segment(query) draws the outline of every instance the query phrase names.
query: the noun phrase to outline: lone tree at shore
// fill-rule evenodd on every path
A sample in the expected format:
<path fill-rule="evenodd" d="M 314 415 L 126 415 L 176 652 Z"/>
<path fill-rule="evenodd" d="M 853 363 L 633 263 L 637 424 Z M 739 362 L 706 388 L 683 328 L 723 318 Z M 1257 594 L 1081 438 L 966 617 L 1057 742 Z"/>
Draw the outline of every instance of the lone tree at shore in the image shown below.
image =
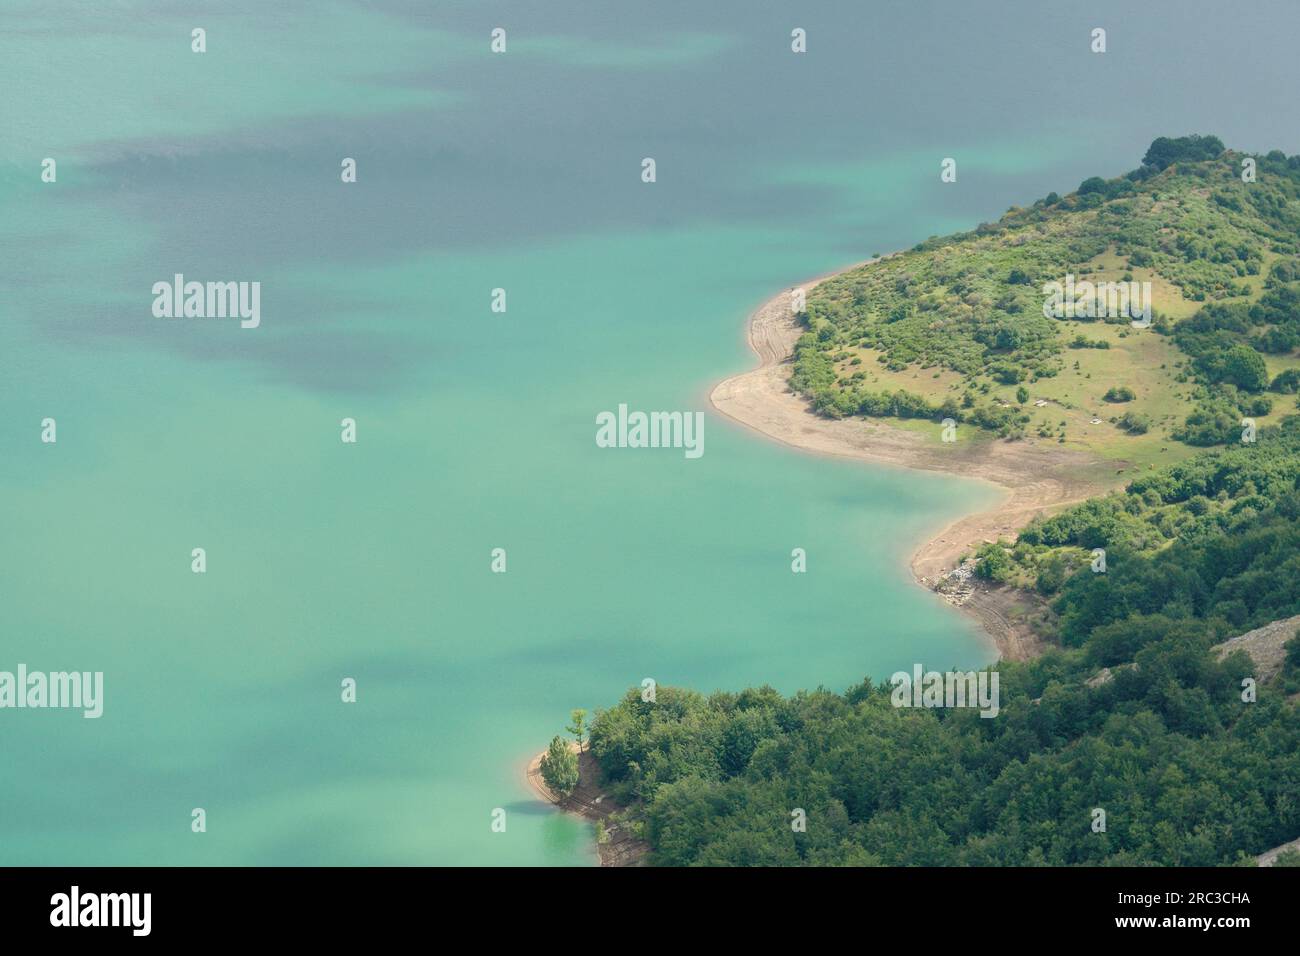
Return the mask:
<path fill-rule="evenodd" d="M 572 733 L 577 741 L 580 753 L 584 748 L 584 743 L 586 732 L 586 726 L 585 721 L 587 710 L 580 708 L 571 711 L 571 724 L 565 729 L 570 733 Z"/>
<path fill-rule="evenodd" d="M 568 796 L 577 785 L 579 776 L 577 755 L 572 751 L 565 740 L 557 735 L 552 740 L 545 755 L 541 759 L 540 770 L 543 780 L 549 789 L 564 796 Z"/>

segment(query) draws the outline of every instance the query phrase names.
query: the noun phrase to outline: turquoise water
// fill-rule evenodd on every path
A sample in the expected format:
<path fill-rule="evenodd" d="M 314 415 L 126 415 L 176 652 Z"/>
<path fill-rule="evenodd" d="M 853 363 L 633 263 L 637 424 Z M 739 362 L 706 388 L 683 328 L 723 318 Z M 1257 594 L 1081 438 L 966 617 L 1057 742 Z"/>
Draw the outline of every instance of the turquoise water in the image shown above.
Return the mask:
<path fill-rule="evenodd" d="M 889 40 L 924 35 L 928 11 L 899 4 L 864 26 L 879 56 L 862 58 L 837 25 L 862 15 L 849 3 L 810 12 L 808 60 L 790 58 L 786 16 L 674 3 L 624 15 L 586 4 L 558 14 L 522 4 L 484 19 L 472 5 L 378 4 L 211 4 L 180 16 L 163 4 L 8 5 L 0 19 L 7 136 L 0 159 L 0 595 L 0 668 L 104 671 L 104 717 L 54 710 L 0 710 L 0 864 L 582 864 L 595 862 L 590 828 L 531 798 L 521 769 L 578 706 L 605 706 L 643 678 L 700 688 L 843 686 L 905 667 L 982 665 L 991 653 L 969 624 L 909 582 L 904 561 L 926 532 L 994 498 L 984 485 L 803 455 L 754 437 L 708 411 L 711 384 L 754 363 L 741 337 L 745 314 L 771 292 L 806 276 L 986 218 L 1094 172 L 1129 169 L 1154 133 L 1182 132 L 1133 108 L 1095 148 L 1059 135 L 1068 118 L 1033 123 L 931 85 L 934 50 L 907 61 Z M 262 282 L 262 325 L 152 318 L 150 286 L 174 275 Z M 595 447 L 595 414 L 618 407 L 706 411 L 705 454 Z M 984 66 L 986 87 L 1023 106 L 1060 93 L 1055 73 L 1027 92 L 1012 65 Z M 1278 147 L 1263 117 L 1237 117 L 1213 130 L 1245 147 Z M 1029 6 L 1003 30 L 1061 32 L 1075 25 Z M 894 84 L 905 78 L 943 122 L 920 124 Z M 961 191 L 940 192 L 937 159 L 959 155 Z M 827 87 L 859 90 L 860 116 L 826 105 Z M 987 63 L 987 51 L 936 39 L 956 62 Z M 507 55 L 487 54 L 487 31 L 504 21 L 511 31 Z M 1087 109 L 1105 111 L 1125 96 L 1107 82 Z M 209 53 L 189 53 L 189 30 L 207 27 Z M 790 574 L 791 548 L 808 550 L 809 573 Z M 358 159 L 359 182 L 339 183 L 343 156 Z M 640 159 L 657 158 L 659 182 L 640 183 Z M 58 158 L 58 183 L 39 182 L 43 157 Z M 58 420 L 57 444 L 39 442 L 44 417 Z M 193 547 L 207 549 L 207 574 L 190 573 Z M 357 420 L 357 444 L 339 441 L 342 418 Z M 508 573 L 490 573 L 490 553 L 506 548 Z M 343 678 L 357 680 L 357 703 L 339 701 Z M 206 809 L 207 833 L 191 833 L 192 808 Z M 488 308 L 495 287 L 509 294 L 504 315 Z M 506 832 L 491 831 L 493 809 L 506 809 Z"/>

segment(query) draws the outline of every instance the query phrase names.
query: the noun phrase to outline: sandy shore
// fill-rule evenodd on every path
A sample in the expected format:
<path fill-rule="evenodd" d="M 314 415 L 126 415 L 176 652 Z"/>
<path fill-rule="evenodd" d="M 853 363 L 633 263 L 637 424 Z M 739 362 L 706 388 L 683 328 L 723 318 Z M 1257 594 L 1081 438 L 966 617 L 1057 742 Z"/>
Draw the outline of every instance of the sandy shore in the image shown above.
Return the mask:
<path fill-rule="evenodd" d="M 956 565 L 958 558 L 983 542 L 1014 537 L 1030 519 L 1102 493 L 1123 483 L 1115 473 L 1122 463 L 1107 462 L 1044 443 L 987 439 L 957 444 L 941 443 L 937 426 L 933 437 L 861 419 L 832 420 L 813 414 L 808 401 L 790 391 L 792 349 L 803 330 L 796 322 L 791 305 L 795 287 L 808 292 L 836 272 L 785 290 L 762 304 L 748 317 L 748 343 L 760 360 L 757 368 L 725 380 L 712 389 L 711 402 L 721 414 L 768 437 L 803 451 L 863 460 L 878 464 L 952 474 L 991 482 L 1003 491 L 1003 500 L 993 509 L 964 517 L 940 529 L 915 552 L 910 563 L 916 582 L 931 588 L 938 577 Z M 1040 609 L 1034 596 L 1010 589 L 978 587 L 957 606 L 974 616 L 989 634 L 1002 658 L 1022 661 L 1041 650 L 1025 619 Z"/>
<path fill-rule="evenodd" d="M 610 822 L 609 818 L 624 808 L 607 797 L 596 784 L 598 773 L 595 759 L 590 752 L 579 753 L 579 784 L 569 796 L 563 797 L 549 789 L 542 778 L 540 766 L 545 750 L 535 756 L 526 767 L 525 776 L 527 783 L 540 799 L 557 806 L 563 810 L 594 822 L 601 821 L 606 825 L 607 840 L 596 845 L 601 866 L 640 866 L 650 847 L 617 823 Z M 576 742 L 569 742 L 570 751 L 578 752 Z"/>

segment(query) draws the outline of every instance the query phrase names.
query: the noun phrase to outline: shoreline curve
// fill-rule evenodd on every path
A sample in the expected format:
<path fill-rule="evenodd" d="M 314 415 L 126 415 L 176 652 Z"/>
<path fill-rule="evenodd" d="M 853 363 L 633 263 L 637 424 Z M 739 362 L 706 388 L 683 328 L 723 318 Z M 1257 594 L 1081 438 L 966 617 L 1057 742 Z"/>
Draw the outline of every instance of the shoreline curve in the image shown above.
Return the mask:
<path fill-rule="evenodd" d="M 769 298 L 750 313 L 746 323 L 746 341 L 760 362 L 757 367 L 720 381 L 710 390 L 710 403 L 719 414 L 767 438 L 803 452 L 865 461 L 873 464 L 935 472 L 986 481 L 1003 491 L 1002 501 L 989 510 L 963 516 L 938 529 L 913 552 L 909 565 L 914 581 L 976 620 L 991 640 L 1001 659 L 1026 660 L 1041 654 L 1044 645 L 1028 625 L 1027 618 L 1045 612 L 1045 605 L 1033 594 L 1012 588 L 987 586 L 972 579 L 954 593 L 935 592 L 935 585 L 956 566 L 958 558 L 983 542 L 1015 537 L 1033 517 L 1054 512 L 1122 485 L 1116 477 L 1126 463 L 1095 458 L 1077 451 L 1043 446 L 1027 440 L 1013 442 L 984 436 L 960 446 L 928 440 L 919 434 L 863 418 L 831 419 L 816 415 L 807 399 L 794 393 L 789 386 L 794 346 L 803 331 L 792 310 L 792 293 L 801 287 L 807 294 L 824 280 L 893 257 L 893 253 L 818 276 Z"/>
<path fill-rule="evenodd" d="M 605 826 L 605 839 L 596 841 L 596 850 L 600 867 L 643 866 L 650 847 L 629 830 L 626 824 L 612 818 L 626 808 L 604 794 L 595 782 L 599 777 L 595 759 L 589 750 L 580 750 L 576 742 L 569 742 L 569 750 L 579 755 L 579 783 L 572 793 L 564 797 L 552 791 L 541 777 L 541 762 L 547 751 L 539 752 L 527 765 L 524 771 L 525 781 L 537 798 L 556 807 L 564 812 L 594 823 L 598 822 Z"/>

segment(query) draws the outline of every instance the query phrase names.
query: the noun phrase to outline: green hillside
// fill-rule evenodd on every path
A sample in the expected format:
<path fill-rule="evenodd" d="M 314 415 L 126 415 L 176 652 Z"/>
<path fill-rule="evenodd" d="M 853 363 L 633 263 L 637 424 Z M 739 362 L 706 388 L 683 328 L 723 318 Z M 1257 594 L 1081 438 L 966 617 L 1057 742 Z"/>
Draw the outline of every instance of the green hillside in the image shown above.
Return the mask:
<path fill-rule="evenodd" d="M 809 329 L 798 342 L 792 385 L 823 415 L 889 417 L 929 422 L 948 417 L 1003 437 L 1073 446 L 1119 460 L 1160 464 L 1187 454 L 1187 447 L 1238 441 L 1241 417 L 1253 417 L 1261 428 L 1294 409 L 1300 362 L 1300 156 L 1256 155 L 1254 182 L 1242 181 L 1244 154 L 1228 151 L 1215 136 L 1156 140 L 1138 169 L 1115 179 L 1090 178 L 1068 196 L 1051 195 L 967 233 L 929 240 L 904 253 L 827 280 L 811 291 L 801 319 Z M 1150 283 L 1152 328 L 1134 328 L 1128 316 L 1060 318 L 1044 316 L 1045 285 L 1071 277 L 1077 282 Z"/>

